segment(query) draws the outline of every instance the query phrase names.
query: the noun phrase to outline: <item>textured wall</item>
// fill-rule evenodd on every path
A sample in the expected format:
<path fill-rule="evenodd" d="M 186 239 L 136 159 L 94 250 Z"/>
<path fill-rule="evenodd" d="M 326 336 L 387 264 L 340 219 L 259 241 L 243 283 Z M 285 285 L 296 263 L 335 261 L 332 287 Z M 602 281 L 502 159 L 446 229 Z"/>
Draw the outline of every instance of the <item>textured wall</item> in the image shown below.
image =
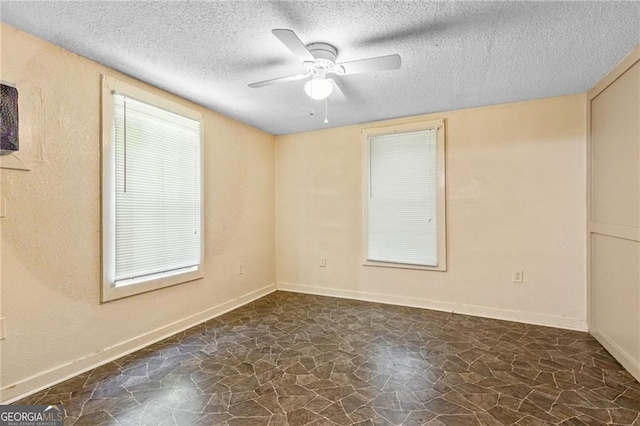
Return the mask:
<path fill-rule="evenodd" d="M 276 137 L 277 278 L 280 288 L 417 305 L 537 323 L 585 329 L 585 122 L 585 95 L 571 96 L 473 109 Z M 439 272 L 362 266 L 362 167 L 363 143 L 361 131 L 365 127 L 414 121 L 421 119 L 445 118 L 447 131 L 447 184 L 448 272 Z M 523 268 L 525 284 L 513 284 L 513 270 Z M 318 267 L 320 256 L 327 256 L 327 268 Z"/>
<path fill-rule="evenodd" d="M 8 338 L 1 342 L 1 384 L 5 387 L 41 372 L 95 353 L 111 346 L 172 323 L 275 282 L 274 237 L 274 153 L 273 136 L 197 106 L 204 115 L 205 149 L 205 274 L 205 279 L 100 305 L 101 254 L 100 231 L 100 73 L 146 88 L 157 94 L 162 92 L 3 24 L 2 28 L 1 79 L 14 82 L 23 93 L 41 92 L 42 117 L 26 114 L 20 117 L 26 134 L 43 135 L 41 156 L 31 158 L 31 171 L 1 170 L 2 192 L 7 201 L 9 214 L 2 221 L 2 314 L 8 319 Z M 244 263 L 244 275 L 237 275 L 238 262 Z M 169 99 L 194 106 L 173 96 L 165 94 Z M 42 132 L 32 130 L 36 126 L 42 126 Z"/>
<path fill-rule="evenodd" d="M 4 387 L 180 320 L 275 282 L 274 259 L 274 222 L 277 229 L 278 282 L 307 291 L 330 291 L 344 295 L 376 295 L 397 302 L 427 301 L 428 306 L 578 327 L 585 320 L 585 137 L 584 96 L 580 95 L 437 114 L 423 117 L 447 119 L 447 156 L 449 271 L 443 273 L 361 266 L 361 219 L 362 125 L 276 137 L 275 151 L 277 221 L 274 212 L 274 137 L 197 106 L 205 115 L 206 279 L 100 305 L 100 78 L 101 73 L 142 86 L 146 85 L 2 24 L 1 79 L 16 83 L 25 95 L 21 130 L 34 139 L 29 171 L 0 170 L 3 196 L 7 198 L 8 216 L 1 220 L 1 311 L 8 320 L 8 338 L 0 342 L 0 387 Z M 525 285 L 513 285 L 511 274 L 516 267 L 525 269 Z M 238 261 L 245 263 L 245 275 L 236 275 Z M 327 256 L 327 268 L 319 268 L 319 256 Z M 378 124 L 414 121 L 415 117 Z"/>

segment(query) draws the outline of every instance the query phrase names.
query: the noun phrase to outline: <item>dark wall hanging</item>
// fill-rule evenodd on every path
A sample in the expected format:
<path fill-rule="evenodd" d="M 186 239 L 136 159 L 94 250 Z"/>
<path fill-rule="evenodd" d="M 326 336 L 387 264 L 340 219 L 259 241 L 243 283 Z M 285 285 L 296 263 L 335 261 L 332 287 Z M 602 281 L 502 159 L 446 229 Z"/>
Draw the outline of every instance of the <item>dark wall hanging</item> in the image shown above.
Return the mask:
<path fill-rule="evenodd" d="M 10 154 L 19 150 L 18 117 L 18 89 L 6 84 L 0 84 L 0 142 L 0 155 Z"/>

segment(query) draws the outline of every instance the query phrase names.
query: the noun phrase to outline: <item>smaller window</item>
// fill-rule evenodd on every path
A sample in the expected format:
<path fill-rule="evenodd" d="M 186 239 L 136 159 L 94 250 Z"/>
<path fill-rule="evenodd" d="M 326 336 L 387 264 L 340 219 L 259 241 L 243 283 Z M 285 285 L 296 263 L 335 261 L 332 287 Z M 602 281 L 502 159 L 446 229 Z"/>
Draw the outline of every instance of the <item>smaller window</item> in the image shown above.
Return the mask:
<path fill-rule="evenodd" d="M 364 214 L 365 230 L 365 265 L 438 270 L 446 270 L 445 198 L 444 121 L 430 121 L 389 127 L 368 129 L 364 131 L 366 150 Z"/>
<path fill-rule="evenodd" d="M 107 301 L 197 279 L 203 277 L 202 181 L 202 140 L 201 115 L 197 112 L 120 82 L 103 77 L 103 100 L 103 277 L 102 300 Z"/>

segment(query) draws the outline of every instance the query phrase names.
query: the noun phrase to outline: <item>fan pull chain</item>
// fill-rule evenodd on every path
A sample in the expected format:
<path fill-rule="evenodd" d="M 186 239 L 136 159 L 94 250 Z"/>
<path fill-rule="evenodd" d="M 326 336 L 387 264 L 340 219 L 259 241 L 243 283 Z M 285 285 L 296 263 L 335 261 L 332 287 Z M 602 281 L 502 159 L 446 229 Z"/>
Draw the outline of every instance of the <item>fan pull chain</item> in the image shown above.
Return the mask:
<path fill-rule="evenodd" d="M 324 124 L 328 124 L 328 98 L 325 98 L 325 115 Z"/>

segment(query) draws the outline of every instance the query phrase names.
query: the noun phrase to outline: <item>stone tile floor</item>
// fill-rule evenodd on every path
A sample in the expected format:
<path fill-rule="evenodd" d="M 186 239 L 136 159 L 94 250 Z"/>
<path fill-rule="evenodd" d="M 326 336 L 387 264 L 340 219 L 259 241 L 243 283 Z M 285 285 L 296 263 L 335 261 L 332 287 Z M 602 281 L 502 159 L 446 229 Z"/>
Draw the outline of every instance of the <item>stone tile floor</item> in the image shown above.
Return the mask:
<path fill-rule="evenodd" d="M 67 410 L 67 425 L 316 425 L 540 425 L 555 424 L 578 425 L 623 424 L 640 425 L 640 386 L 589 334 L 412 308 L 282 292 L 277 292 L 227 314 L 17 402 L 27 404 L 50 404 L 62 402 Z"/>

